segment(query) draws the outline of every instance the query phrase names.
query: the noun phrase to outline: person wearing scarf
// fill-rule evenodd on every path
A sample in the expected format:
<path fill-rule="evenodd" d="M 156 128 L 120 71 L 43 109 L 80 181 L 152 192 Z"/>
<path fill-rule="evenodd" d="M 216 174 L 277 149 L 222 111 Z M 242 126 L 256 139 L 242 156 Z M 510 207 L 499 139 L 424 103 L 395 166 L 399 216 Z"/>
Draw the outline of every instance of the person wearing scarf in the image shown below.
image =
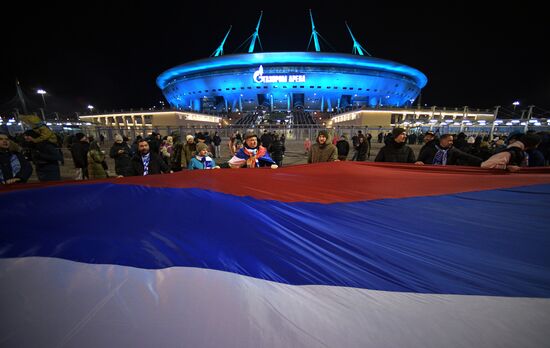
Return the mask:
<path fill-rule="evenodd" d="M 445 166 L 447 163 L 448 152 L 450 148 L 451 147 L 444 148 L 439 145 L 435 145 L 435 147 L 437 151 L 435 154 L 432 165 L 441 165 Z"/>
<path fill-rule="evenodd" d="M 20 153 L 9 150 L 10 143 L 8 135 L 0 133 L 0 184 L 12 184 L 20 182 L 23 183 L 27 181 L 31 175 L 33 170 L 31 164 Z"/>
<path fill-rule="evenodd" d="M 129 172 L 129 176 L 143 176 L 159 174 L 164 173 L 174 173 L 168 166 L 164 160 L 157 154 L 150 151 L 149 144 L 145 139 L 141 139 L 138 143 L 138 151 L 135 156 L 131 160 L 131 166 Z M 122 178 L 122 175 L 117 176 Z"/>
<path fill-rule="evenodd" d="M 208 151 L 208 145 L 201 142 L 196 145 L 196 149 L 197 153 L 190 161 L 188 167 L 189 170 L 194 170 L 215 169 L 219 169 L 220 167 L 216 165 L 215 161 L 209 156 Z"/>
<path fill-rule="evenodd" d="M 418 159 L 415 163 L 421 165 L 425 164 L 432 165 L 439 165 L 443 166 L 452 165 L 480 166 L 482 159 L 476 156 L 467 153 L 458 149 L 453 146 L 454 138 L 452 134 L 443 134 L 440 138 L 433 141 L 433 143 L 426 144 L 426 145 L 421 152 Z"/>
<path fill-rule="evenodd" d="M 257 135 L 249 131 L 245 136 L 244 147 L 238 150 L 228 163 L 231 168 L 250 168 L 270 166 L 273 169 L 278 168 L 275 162 L 270 156 L 265 147 L 259 145 Z"/>

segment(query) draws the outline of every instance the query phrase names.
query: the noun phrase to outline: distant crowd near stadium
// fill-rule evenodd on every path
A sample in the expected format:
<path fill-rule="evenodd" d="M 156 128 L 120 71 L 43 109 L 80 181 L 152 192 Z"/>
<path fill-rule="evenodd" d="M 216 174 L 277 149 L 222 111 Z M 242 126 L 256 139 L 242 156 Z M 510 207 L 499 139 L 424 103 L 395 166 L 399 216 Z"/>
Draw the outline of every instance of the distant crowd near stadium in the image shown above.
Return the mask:
<path fill-rule="evenodd" d="M 180 133 L 175 129 L 169 136 L 154 132 L 132 136 L 128 134 L 114 134 L 112 138 L 102 133 L 97 136 L 80 132 L 71 134 L 34 130 L 30 130 L 12 135 L 5 132 L 0 133 L 0 146 L 1 180 L 4 185 L 39 181 L 82 180 L 144 175 L 168 174 L 186 170 L 269 167 L 275 169 L 291 165 L 336 161 L 366 161 L 407 163 L 426 166 L 449 165 L 469 166 L 512 171 L 517 171 L 524 167 L 541 167 L 550 165 L 550 133 L 533 131 L 496 134 L 490 139 L 489 134 L 443 133 L 439 131 L 412 132 L 400 127 L 391 129 L 367 130 L 318 129 L 301 132 L 299 137 L 291 132 L 253 129 L 236 130 L 227 136 L 218 131 L 201 131 Z"/>

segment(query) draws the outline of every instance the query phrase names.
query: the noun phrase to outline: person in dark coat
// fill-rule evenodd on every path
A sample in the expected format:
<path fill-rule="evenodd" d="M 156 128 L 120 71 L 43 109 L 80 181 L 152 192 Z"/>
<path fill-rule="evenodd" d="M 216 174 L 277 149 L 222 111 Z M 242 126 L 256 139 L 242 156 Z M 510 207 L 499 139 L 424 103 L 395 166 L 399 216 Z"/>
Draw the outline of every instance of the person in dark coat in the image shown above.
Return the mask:
<path fill-rule="evenodd" d="M 285 147 L 280 139 L 281 138 L 277 135 L 274 136 L 274 140 L 270 145 L 268 149 L 267 149 L 270 154 L 272 159 L 276 162 L 276 164 L 280 167 L 282 166 L 282 162 L 284 157 Z"/>
<path fill-rule="evenodd" d="M 115 163 L 115 173 L 118 175 L 127 176 L 129 175 L 131 159 L 131 150 L 128 144 L 126 143 L 121 135 L 117 134 L 115 137 L 115 142 L 112 146 L 109 153 L 110 157 L 114 159 Z"/>
<path fill-rule="evenodd" d="M 160 138 L 160 134 L 156 133 L 157 132 L 152 132 L 148 142 L 150 150 L 150 152 L 158 155 L 159 153 L 160 155 L 160 149 L 161 143 Z"/>
<path fill-rule="evenodd" d="M 466 150 L 467 144 L 467 137 L 465 133 L 464 132 L 460 132 L 454 141 L 454 148 L 464 151 L 465 148 Z"/>
<path fill-rule="evenodd" d="M 366 161 L 368 152 L 369 150 L 369 145 L 365 137 L 360 137 L 359 139 L 359 143 L 356 147 L 357 155 L 357 161 Z"/>
<path fill-rule="evenodd" d="M 161 158 L 159 154 L 150 152 L 149 143 L 145 140 L 140 140 L 137 145 L 138 145 L 138 151 L 135 156 L 131 160 L 131 164 L 129 172 L 129 175 L 134 176 L 142 176 L 173 172 L 168 166 L 165 161 Z"/>
<path fill-rule="evenodd" d="M 415 163 L 415 157 L 414 152 L 406 143 L 407 134 L 405 129 L 401 128 L 396 128 L 391 132 L 392 136 L 388 136 L 386 140 L 386 145 L 380 149 L 378 154 L 375 159 L 375 162 L 388 162 L 411 163 Z"/>
<path fill-rule="evenodd" d="M 32 166 L 24 157 L 21 153 L 9 150 L 10 142 L 7 134 L 0 133 L 0 184 L 6 184 L 25 183 L 31 175 L 33 170 Z"/>
<path fill-rule="evenodd" d="M 75 134 L 73 142 L 71 146 L 71 153 L 73 161 L 75 168 L 75 180 L 79 180 L 88 179 L 88 169 L 87 154 L 89 150 L 89 141 L 85 134 L 81 133 Z"/>
<path fill-rule="evenodd" d="M 212 140 L 214 147 L 214 154 L 213 152 L 214 158 L 220 158 L 221 156 L 221 147 L 220 147 L 222 140 L 217 131 L 216 131 L 212 139 Z"/>
<path fill-rule="evenodd" d="M 33 139 L 40 137 L 40 134 L 32 130 L 24 131 L 25 140 L 30 151 L 32 161 L 35 165 L 38 178 L 40 182 L 61 180 L 59 162 L 61 158 L 60 153 L 53 143 L 47 140 L 34 143 Z"/>
<path fill-rule="evenodd" d="M 338 158 L 341 162 L 346 160 L 349 153 L 350 147 L 350 146 L 347 140 L 346 135 L 342 135 L 341 139 L 337 141 L 336 146 L 336 147 L 338 151 Z"/>
<path fill-rule="evenodd" d="M 267 149 L 268 149 L 272 142 L 273 142 L 273 138 L 271 134 L 266 131 L 268 130 L 264 130 L 264 134 L 262 135 L 260 139 L 261 145 Z"/>
<path fill-rule="evenodd" d="M 482 159 L 453 147 L 453 136 L 450 134 L 444 134 L 437 140 L 427 143 L 419 155 L 418 160 L 415 164 L 452 165 L 481 166 Z"/>

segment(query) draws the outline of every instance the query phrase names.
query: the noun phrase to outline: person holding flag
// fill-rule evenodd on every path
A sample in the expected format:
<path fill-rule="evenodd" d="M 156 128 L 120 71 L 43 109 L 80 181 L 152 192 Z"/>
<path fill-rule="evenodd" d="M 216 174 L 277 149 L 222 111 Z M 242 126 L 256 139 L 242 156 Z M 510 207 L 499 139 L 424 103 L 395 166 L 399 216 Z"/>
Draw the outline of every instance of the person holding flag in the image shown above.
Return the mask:
<path fill-rule="evenodd" d="M 277 164 L 270 156 L 265 147 L 259 145 L 257 135 L 252 132 L 246 132 L 245 138 L 244 147 L 238 150 L 228 163 L 230 168 L 250 168 L 270 166 L 274 169 L 278 168 Z"/>

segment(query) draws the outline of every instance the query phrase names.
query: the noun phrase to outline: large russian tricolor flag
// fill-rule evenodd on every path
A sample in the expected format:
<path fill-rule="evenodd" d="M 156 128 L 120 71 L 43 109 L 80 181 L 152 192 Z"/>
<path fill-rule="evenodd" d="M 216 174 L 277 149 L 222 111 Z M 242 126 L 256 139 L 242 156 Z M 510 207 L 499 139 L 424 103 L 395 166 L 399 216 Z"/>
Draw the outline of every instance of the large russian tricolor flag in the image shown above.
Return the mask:
<path fill-rule="evenodd" d="M 545 169 L 514 174 L 471 168 L 429 167 L 351 162 L 337 162 L 276 169 L 248 169 L 186 172 L 166 175 L 44 185 L 32 184 L 0 189 L 0 347 L 548 347 L 550 340 L 550 172 Z"/>

